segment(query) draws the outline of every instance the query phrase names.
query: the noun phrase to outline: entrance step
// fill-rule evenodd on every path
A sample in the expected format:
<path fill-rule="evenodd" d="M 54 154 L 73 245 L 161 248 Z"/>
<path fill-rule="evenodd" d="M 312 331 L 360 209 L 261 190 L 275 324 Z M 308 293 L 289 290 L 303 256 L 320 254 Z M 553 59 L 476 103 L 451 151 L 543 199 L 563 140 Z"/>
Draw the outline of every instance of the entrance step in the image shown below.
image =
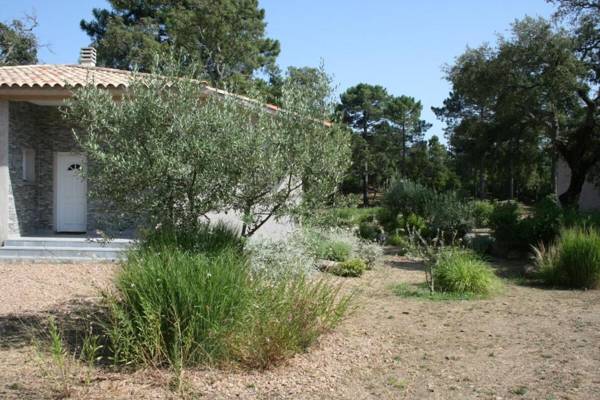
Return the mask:
<path fill-rule="evenodd" d="M 4 242 L 4 246 L 0 247 L 0 262 L 14 261 L 33 262 L 72 262 L 117 261 L 124 258 L 127 250 L 133 245 L 133 241 L 125 239 L 117 239 L 109 242 L 97 241 L 93 239 L 77 238 L 24 237 L 9 239 Z"/>

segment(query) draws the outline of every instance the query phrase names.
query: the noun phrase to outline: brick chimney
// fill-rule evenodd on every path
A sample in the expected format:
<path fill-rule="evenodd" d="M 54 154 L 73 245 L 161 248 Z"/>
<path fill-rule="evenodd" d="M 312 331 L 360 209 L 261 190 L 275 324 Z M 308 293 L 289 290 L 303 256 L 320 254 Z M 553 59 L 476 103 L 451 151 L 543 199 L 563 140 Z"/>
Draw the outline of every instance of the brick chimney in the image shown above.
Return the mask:
<path fill-rule="evenodd" d="M 83 66 L 90 67 L 95 67 L 96 65 L 96 49 L 92 47 L 85 47 L 80 50 L 79 64 Z"/>

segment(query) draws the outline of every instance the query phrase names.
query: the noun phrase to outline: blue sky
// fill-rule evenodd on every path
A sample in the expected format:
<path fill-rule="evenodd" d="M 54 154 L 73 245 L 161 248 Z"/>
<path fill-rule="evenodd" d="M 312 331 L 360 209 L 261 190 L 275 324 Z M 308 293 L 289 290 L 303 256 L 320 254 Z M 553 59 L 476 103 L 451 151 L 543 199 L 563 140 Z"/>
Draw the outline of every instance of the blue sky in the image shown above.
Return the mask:
<path fill-rule="evenodd" d="M 362 82 L 383 85 L 392 94 L 414 96 L 423 102 L 425 119 L 435 124 L 428 134 L 442 135 L 443 126 L 430 111 L 430 107 L 440 105 L 448 93 L 449 86 L 443 79 L 442 67 L 464 51 L 467 45 L 476 46 L 484 42 L 493 42 L 497 34 L 506 32 L 511 22 L 526 15 L 549 17 L 554 9 L 543 0 L 317 0 L 260 0 L 260 4 L 266 10 L 267 30 L 270 37 L 280 40 L 282 49 L 279 61 L 280 66 L 317 66 L 322 58 L 326 68 L 333 76 L 340 92 L 353 85 Z M 106 6 L 105 0 L 0 0 L 0 20 L 5 21 L 20 17 L 27 13 L 37 14 L 39 26 L 36 32 L 42 43 L 48 45 L 40 52 L 40 61 L 46 63 L 76 63 L 79 49 L 89 43 L 89 39 L 79 28 L 79 21 L 83 18 L 90 19 L 92 8 Z"/>

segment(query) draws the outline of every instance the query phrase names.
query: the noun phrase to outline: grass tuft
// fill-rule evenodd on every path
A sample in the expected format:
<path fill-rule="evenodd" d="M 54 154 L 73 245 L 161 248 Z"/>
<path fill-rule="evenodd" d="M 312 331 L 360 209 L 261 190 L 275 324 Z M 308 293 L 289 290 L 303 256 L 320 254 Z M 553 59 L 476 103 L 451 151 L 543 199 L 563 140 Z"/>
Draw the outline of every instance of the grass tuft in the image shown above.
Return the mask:
<path fill-rule="evenodd" d="M 433 275 L 436 289 L 443 292 L 464 293 L 471 293 L 477 295 L 486 296 L 490 295 L 499 290 L 501 286 L 501 282 L 487 262 L 473 252 L 465 250 L 449 249 L 441 253 L 434 270 Z"/>
<path fill-rule="evenodd" d="M 302 274 L 279 280 L 264 279 L 263 274 L 254 274 L 247 254 L 237 246 L 237 238 L 225 240 L 209 239 L 210 247 L 204 247 L 204 252 L 194 251 L 200 247 L 187 237 L 171 242 L 172 236 L 154 238 L 154 242 L 131 252 L 116 280 L 116 292 L 105 296 L 110 318 L 104 325 L 107 347 L 115 364 L 120 365 L 167 367 L 177 371 L 196 366 L 236 363 L 253 368 L 266 368 L 294 353 L 305 350 L 320 334 L 332 328 L 344 315 L 349 299 L 339 293 L 339 288 L 322 281 L 307 278 Z"/>
<path fill-rule="evenodd" d="M 600 287 L 600 233 L 596 229 L 575 227 L 562 230 L 556 243 L 547 247 L 540 245 L 534 249 L 535 257 L 540 276 L 546 284 L 572 288 L 595 289 Z"/>

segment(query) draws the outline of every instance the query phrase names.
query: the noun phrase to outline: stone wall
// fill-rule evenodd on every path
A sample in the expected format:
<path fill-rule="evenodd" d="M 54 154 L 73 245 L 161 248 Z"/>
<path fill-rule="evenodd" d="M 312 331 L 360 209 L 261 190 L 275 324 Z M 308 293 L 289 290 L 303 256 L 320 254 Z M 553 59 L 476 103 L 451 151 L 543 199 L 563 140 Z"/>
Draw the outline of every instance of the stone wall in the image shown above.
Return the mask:
<path fill-rule="evenodd" d="M 29 234 L 35 231 L 39 215 L 37 195 L 38 191 L 39 177 L 40 166 L 38 160 L 38 140 L 36 136 L 37 128 L 34 113 L 35 106 L 28 103 L 21 103 L 9 102 L 9 174 L 10 178 L 9 195 L 9 234 Z M 36 150 L 36 161 L 35 166 L 36 178 L 34 182 L 27 182 L 23 180 L 23 148 L 30 148 Z"/>
<path fill-rule="evenodd" d="M 9 193 L 9 235 L 22 235 L 54 232 L 54 175 L 55 153 L 60 152 L 76 152 L 80 151 L 69 125 L 63 118 L 57 106 L 40 106 L 24 102 L 9 102 L 9 174 L 10 178 Z M 105 207 L 88 198 L 87 211 L 87 232 L 94 235 L 98 229 L 117 236 L 131 236 L 134 225 L 130 218 L 111 218 Z M 23 180 L 23 148 L 35 149 L 35 179 L 32 183 Z M 93 189 L 93 183 L 88 182 L 88 189 Z M 116 219 L 119 223 L 117 227 L 113 223 Z"/>

